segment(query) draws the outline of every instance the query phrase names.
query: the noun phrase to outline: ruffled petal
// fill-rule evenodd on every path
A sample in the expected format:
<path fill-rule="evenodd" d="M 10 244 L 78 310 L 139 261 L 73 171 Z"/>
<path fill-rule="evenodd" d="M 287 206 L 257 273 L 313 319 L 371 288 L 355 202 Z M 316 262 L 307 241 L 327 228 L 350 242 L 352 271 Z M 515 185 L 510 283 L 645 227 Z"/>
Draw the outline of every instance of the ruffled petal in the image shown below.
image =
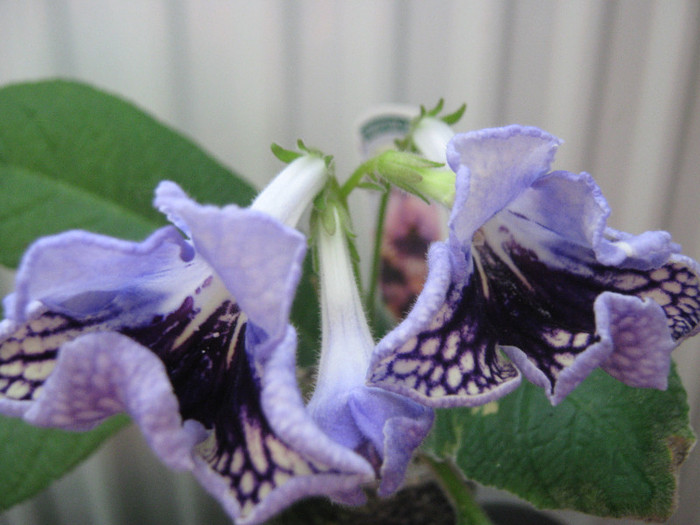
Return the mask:
<path fill-rule="evenodd" d="M 375 479 L 371 463 L 325 434 L 307 412 L 296 383 L 295 366 L 296 335 L 287 320 L 305 251 L 305 237 L 261 212 L 230 206 L 222 209 L 194 204 L 174 183 L 162 183 L 155 202 L 192 241 L 187 241 L 172 227 L 161 229 L 141 244 L 80 232 L 72 232 L 39 240 L 27 254 L 18 273 L 17 291 L 6 303 L 15 315 L 0 325 L 0 411 L 22 417 L 35 424 L 80 430 L 92 427 L 115 412 L 125 411 L 131 414 L 158 455 L 172 468 L 191 469 L 238 523 L 259 523 L 303 496 L 326 495 L 348 504 L 364 502 L 362 485 Z"/>
<path fill-rule="evenodd" d="M 214 308 L 199 308 L 198 296 L 170 316 L 154 318 L 152 324 L 124 331 L 132 338 L 147 346 L 163 360 L 179 401 L 183 418 L 195 420 L 211 433 L 208 439 L 197 447 L 199 459 L 195 473 L 209 491 L 242 523 L 257 523 L 299 498 L 312 495 L 328 495 L 345 501 L 361 499 L 360 483 L 372 479 L 372 468 L 362 458 L 329 439 L 313 422 L 304 407 L 296 384 L 295 367 L 296 336 L 290 327 L 283 338 L 271 346 L 268 340 L 262 342 L 267 351 L 260 353 L 246 333 L 252 326 L 246 315 L 231 298 Z M 214 285 L 209 283 L 201 289 L 203 294 Z"/>
<path fill-rule="evenodd" d="M 614 351 L 601 367 L 612 376 L 630 386 L 641 388 L 654 388 L 663 390 L 667 388 L 671 362 L 671 353 L 677 344 L 673 339 L 666 317 L 662 308 L 653 300 L 611 293 L 603 293 L 596 301 L 595 308 L 598 320 L 598 332 L 609 330 Z M 604 308 L 607 312 L 607 327 L 600 320 L 605 317 L 597 312 Z"/>
<path fill-rule="evenodd" d="M 483 224 L 542 176 L 548 172 L 560 140 L 536 128 L 516 125 L 503 128 L 488 129 L 456 135 L 447 146 L 447 161 L 457 175 L 455 199 L 449 223 L 450 233 L 453 243 L 468 249 L 475 231 Z"/>
<path fill-rule="evenodd" d="M 405 397 L 376 388 L 370 388 L 362 386 L 352 391 L 347 399 L 347 406 L 360 433 L 380 456 L 379 474 L 381 481 L 378 492 L 380 496 L 388 496 L 397 490 L 403 481 L 406 470 L 414 451 L 423 441 L 431 429 L 434 417 L 433 411 Z"/>
<path fill-rule="evenodd" d="M 549 231 L 571 242 L 583 245 L 594 246 L 602 242 L 606 221 L 610 213 L 610 209 L 599 188 L 590 175 L 585 173 L 577 174 L 561 171 L 551 173 L 535 181 L 507 205 L 508 212 L 525 218 L 541 227 L 543 231 Z"/>
<path fill-rule="evenodd" d="M 179 470 L 193 468 L 192 447 L 206 435 L 198 425 L 183 426 L 178 404 L 162 361 L 149 350 L 126 337 L 113 332 L 83 335 L 63 345 L 56 362 L 56 368 L 44 384 L 43 392 L 25 413 L 24 419 L 33 425 L 74 430 L 88 430 L 113 414 L 127 412 L 140 428 L 152 449 L 167 466 Z"/>
<path fill-rule="evenodd" d="M 284 335 L 295 290 L 301 275 L 301 265 L 306 251 L 306 242 L 303 235 L 261 212 L 231 205 L 221 208 L 200 205 L 193 201 L 174 183 L 166 181 L 160 184 L 156 190 L 155 205 L 191 237 L 197 251 L 218 274 L 226 287 L 256 327 L 260 328 L 273 341 Z"/>
<path fill-rule="evenodd" d="M 396 491 L 404 478 L 405 472 L 413 453 L 430 431 L 433 420 L 433 411 L 403 396 L 379 389 L 361 385 L 342 392 L 331 398 L 316 399 L 308 408 L 313 418 L 328 436 L 348 450 L 353 450 L 365 458 L 374 468 L 381 481 L 379 491 L 380 495 L 386 496 Z"/>
<path fill-rule="evenodd" d="M 348 503 L 360 503 L 363 498 L 360 486 L 374 478 L 373 469 L 363 458 L 328 438 L 315 424 L 307 413 L 297 387 L 294 371 L 296 338 L 292 328 L 267 362 L 253 366 L 245 349 L 245 319 L 231 306 L 218 310 L 187 338 L 187 316 L 176 314 L 149 327 L 128 330 L 129 337 L 113 332 L 88 333 L 63 344 L 56 354 L 54 367 L 31 403 L 0 398 L 0 410 L 15 405 L 15 415 L 22 415 L 31 424 L 77 430 L 89 429 L 115 413 L 127 412 L 139 426 L 156 454 L 171 468 L 191 470 L 239 523 L 260 523 L 301 497 L 327 495 Z M 262 371 L 264 382 L 260 381 L 255 369 Z M 217 330 L 232 335 L 216 337 Z M 135 340 L 154 346 L 150 350 Z M 175 345 L 169 348 L 163 346 L 168 340 Z M 194 354 L 186 350 L 193 347 L 199 350 Z M 174 337 L 162 335 L 174 331 Z"/>
<path fill-rule="evenodd" d="M 594 251 L 598 262 L 605 265 L 645 270 L 661 266 L 674 253 L 680 251 L 680 247 L 671 241 L 671 236 L 665 231 L 652 231 L 634 235 L 607 228 L 606 224 L 610 209 L 600 189 L 588 173 L 576 174 L 559 170 L 537 180 L 507 206 L 508 213 L 520 216 L 541 227 L 540 232 L 544 235 L 556 234 L 562 241 L 591 247 Z M 544 242 L 552 242 L 545 238 Z M 533 230 L 531 234 L 538 234 Z"/>
<path fill-rule="evenodd" d="M 179 308 L 165 314 L 156 313 L 136 326 L 118 326 L 121 333 L 103 331 L 116 326 L 113 322 L 100 324 L 100 315 L 77 319 L 51 312 L 36 310 L 37 317 L 23 324 L 7 320 L 2 327 L 4 338 L 0 351 L 0 411 L 24 417 L 34 424 L 81 430 L 92 427 L 113 413 L 125 411 L 132 415 L 159 456 L 171 467 L 192 469 L 205 486 L 240 523 L 258 523 L 304 496 L 327 495 L 348 503 L 362 502 L 361 484 L 374 478 L 372 467 L 363 458 L 331 440 L 313 422 L 304 407 L 295 379 L 295 337 L 292 329 L 267 359 L 251 360 L 251 356 L 265 355 L 246 347 L 247 317 L 229 297 L 218 303 L 223 286 L 217 286 L 218 277 L 210 276 L 196 289 L 185 295 Z"/>
<path fill-rule="evenodd" d="M 185 286 L 202 275 L 192 249 L 174 228 L 165 226 L 140 243 L 127 241 L 81 231 L 72 231 L 40 239 L 33 244 L 24 255 L 17 273 L 15 291 L 5 303 L 8 318 L 21 322 L 28 321 L 33 304 L 40 302 L 50 310 L 68 315 L 88 316 L 109 310 L 127 313 L 134 319 L 143 313 L 167 309 L 173 283 L 180 283 Z"/>

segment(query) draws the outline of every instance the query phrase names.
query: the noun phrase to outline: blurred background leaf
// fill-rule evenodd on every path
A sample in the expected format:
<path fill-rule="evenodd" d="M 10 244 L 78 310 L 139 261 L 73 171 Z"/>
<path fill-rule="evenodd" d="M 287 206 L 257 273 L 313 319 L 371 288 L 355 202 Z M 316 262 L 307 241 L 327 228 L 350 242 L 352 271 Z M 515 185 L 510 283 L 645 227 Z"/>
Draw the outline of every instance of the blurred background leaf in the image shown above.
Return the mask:
<path fill-rule="evenodd" d="M 79 83 L 62 81 L 14 85 L 0 89 L 0 165 L 3 169 L 0 186 L 0 263 L 13 268 L 28 244 L 39 236 L 79 227 L 102 233 L 140 240 L 155 227 L 165 224 L 166 220 L 151 204 L 155 187 L 163 179 L 175 181 L 200 202 L 218 204 L 236 203 L 244 206 L 250 203 L 256 192 L 251 185 L 209 156 L 193 143 L 123 100 Z M 8 238 L 14 243 L 7 247 Z"/>
<path fill-rule="evenodd" d="M 79 433 L 33 427 L 16 418 L 0 417 L 0 468 L 3 474 L 0 478 L 0 512 L 36 494 L 90 455 L 99 444 L 127 424 L 130 420 L 125 416 L 114 416 L 92 431 Z"/>

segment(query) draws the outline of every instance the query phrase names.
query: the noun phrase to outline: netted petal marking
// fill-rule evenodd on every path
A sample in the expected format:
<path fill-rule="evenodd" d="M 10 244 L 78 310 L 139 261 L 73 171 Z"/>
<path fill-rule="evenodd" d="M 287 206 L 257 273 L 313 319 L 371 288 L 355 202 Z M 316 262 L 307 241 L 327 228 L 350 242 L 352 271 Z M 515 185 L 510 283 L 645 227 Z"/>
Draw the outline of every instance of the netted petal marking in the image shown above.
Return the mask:
<path fill-rule="evenodd" d="M 82 334 L 102 330 L 109 324 L 109 318 L 101 317 L 93 317 L 82 323 L 67 316 L 50 312 L 45 312 L 28 322 L 15 326 L 10 321 L 6 321 L 7 336 L 0 342 L 0 397 L 21 401 L 36 399 L 41 393 L 43 384 L 54 368 L 59 347 Z"/>
<path fill-rule="evenodd" d="M 480 281 L 473 279 L 463 287 L 451 286 L 447 293 L 447 300 L 433 318 L 428 329 L 410 339 L 394 353 L 386 357 L 375 366 L 370 382 L 391 389 L 395 385 L 413 390 L 426 398 L 446 399 L 457 397 L 474 400 L 475 405 L 482 401 L 477 401 L 518 378 L 518 371 L 501 356 L 497 348 L 497 340 L 491 328 L 486 325 L 482 316 L 484 301 Z"/>
<path fill-rule="evenodd" d="M 272 431 L 260 404 L 260 387 L 242 346 L 235 351 L 224 383 L 221 404 L 213 421 L 214 430 L 208 440 L 198 446 L 198 452 L 211 467 L 215 471 L 227 480 L 231 492 L 240 506 L 242 517 L 247 516 L 270 493 L 296 477 L 331 471 L 327 467 L 305 458 L 288 446 Z"/>
<path fill-rule="evenodd" d="M 631 282 L 636 285 L 628 284 L 629 292 L 641 298 L 649 298 L 658 303 L 664 310 L 673 339 L 679 341 L 693 331 L 700 322 L 700 282 L 698 277 L 688 265 L 678 261 L 673 261 L 646 274 L 636 273 L 621 276 L 618 282 L 625 283 Z"/>

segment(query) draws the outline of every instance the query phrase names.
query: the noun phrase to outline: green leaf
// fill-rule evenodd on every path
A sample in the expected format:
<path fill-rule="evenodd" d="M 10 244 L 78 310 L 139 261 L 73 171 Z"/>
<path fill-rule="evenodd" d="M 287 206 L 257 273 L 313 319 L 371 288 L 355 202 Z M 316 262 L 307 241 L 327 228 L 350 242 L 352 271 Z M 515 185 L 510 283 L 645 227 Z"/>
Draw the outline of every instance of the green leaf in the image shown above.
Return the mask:
<path fill-rule="evenodd" d="M 0 164 L 0 263 L 13 268 L 28 244 L 39 236 L 76 228 L 84 229 L 110 235 L 135 239 L 142 239 L 160 225 L 155 221 L 135 213 L 104 197 L 50 176 L 25 168 Z"/>
<path fill-rule="evenodd" d="M 664 521 L 673 513 L 677 487 L 676 476 L 678 468 L 686 457 L 695 439 L 689 426 L 686 394 L 674 369 L 670 377 L 668 391 L 629 388 L 598 369 L 558 406 L 552 407 L 540 389 L 528 383 L 499 401 L 473 409 L 439 410 L 434 430 L 425 446 L 427 451 L 439 457 L 452 458 L 468 478 L 515 493 L 541 508 L 567 508 L 601 516 L 626 517 Z"/>
<path fill-rule="evenodd" d="M 71 469 L 93 452 L 97 445 L 126 425 L 130 420 L 125 416 L 114 416 L 92 431 L 77 433 L 31 427 L 20 419 L 0 417 L 0 468 L 3 474 L 0 478 L 0 511 L 3 511 L 37 493 Z"/>
<path fill-rule="evenodd" d="M 300 367 L 311 367 L 316 363 L 320 349 L 320 306 L 318 300 L 318 291 L 315 274 L 313 270 L 313 254 L 309 251 L 304 262 L 304 273 L 297 289 L 293 306 L 292 317 L 298 336 L 297 361 Z M 300 385 L 303 387 L 311 385 Z"/>
<path fill-rule="evenodd" d="M 230 203 L 249 204 L 255 194 L 255 189 L 182 136 L 163 125 L 125 101 L 82 84 L 62 80 L 29 84 L 18 84 L 0 89 L 0 166 L 4 168 L 0 184 L 0 263 L 14 268 L 26 246 L 38 236 L 80 226 L 111 235 L 120 230 L 129 219 L 121 220 L 119 225 L 110 226 L 110 219 L 99 218 L 107 207 L 110 217 L 121 214 L 137 218 L 137 224 L 126 227 L 120 236 L 142 239 L 149 223 L 155 226 L 166 224 L 165 218 L 152 207 L 153 191 L 160 179 L 174 180 L 198 201 L 222 205 Z M 78 195 L 88 197 L 80 210 Z M 11 247 L 4 243 L 11 237 Z M 25 181 L 20 173 L 29 174 Z M 59 203 L 68 195 L 65 205 Z M 100 202 L 110 204 L 101 208 Z"/>

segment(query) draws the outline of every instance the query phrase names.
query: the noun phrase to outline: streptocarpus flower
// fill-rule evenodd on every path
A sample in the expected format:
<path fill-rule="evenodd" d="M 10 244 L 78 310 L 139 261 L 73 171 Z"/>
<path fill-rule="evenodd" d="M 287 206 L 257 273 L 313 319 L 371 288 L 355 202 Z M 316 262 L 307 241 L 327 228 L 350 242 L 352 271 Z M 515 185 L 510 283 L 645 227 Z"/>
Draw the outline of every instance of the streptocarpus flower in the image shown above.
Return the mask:
<path fill-rule="evenodd" d="M 456 174 L 456 192 L 449 222 L 449 239 L 430 247 L 428 280 L 414 307 L 402 324 L 380 341 L 369 377 L 369 384 L 407 395 L 430 406 L 480 405 L 512 391 L 520 382 L 521 373 L 545 390 L 552 403 L 559 403 L 597 366 L 630 386 L 666 389 L 671 350 L 685 338 L 697 332 L 700 315 L 699 264 L 681 254 L 666 232 L 648 232 L 635 236 L 605 227 L 610 209 L 590 175 L 549 171 L 559 140 L 536 128 L 513 126 L 456 135 L 447 147 L 447 161 Z"/>
<path fill-rule="evenodd" d="M 289 165 L 249 208 L 201 206 L 190 200 L 176 184 L 163 181 L 156 190 L 155 204 L 189 238 L 185 240 L 173 226 L 162 228 L 140 244 L 77 231 L 40 239 L 27 251 L 18 271 L 16 291 L 5 303 L 8 318 L 0 326 L 0 413 L 21 417 L 35 425 L 77 430 L 89 429 L 116 412 L 128 412 L 141 429 L 153 450 L 170 468 L 190 470 L 239 523 L 259 523 L 301 497 L 322 493 L 343 501 L 355 499 L 358 485 L 375 478 L 368 461 L 325 435 L 308 415 L 297 387 L 295 372 L 296 336 L 288 317 L 306 247 L 305 237 L 285 224 L 295 223 L 307 203 L 326 181 L 326 168 L 322 159 L 305 155 Z"/>
<path fill-rule="evenodd" d="M 379 494 L 383 496 L 394 492 L 403 480 L 405 471 L 414 449 L 420 444 L 432 426 L 433 414 L 431 410 L 403 396 L 377 388 L 365 386 L 365 381 L 374 345 L 362 308 L 346 243 L 346 233 L 341 215 L 334 203 L 325 210 L 327 220 L 317 220 L 318 257 L 321 283 L 322 348 L 316 385 L 308 406 L 309 412 L 323 430 L 337 442 L 360 453 L 371 462 L 381 479 Z"/>

